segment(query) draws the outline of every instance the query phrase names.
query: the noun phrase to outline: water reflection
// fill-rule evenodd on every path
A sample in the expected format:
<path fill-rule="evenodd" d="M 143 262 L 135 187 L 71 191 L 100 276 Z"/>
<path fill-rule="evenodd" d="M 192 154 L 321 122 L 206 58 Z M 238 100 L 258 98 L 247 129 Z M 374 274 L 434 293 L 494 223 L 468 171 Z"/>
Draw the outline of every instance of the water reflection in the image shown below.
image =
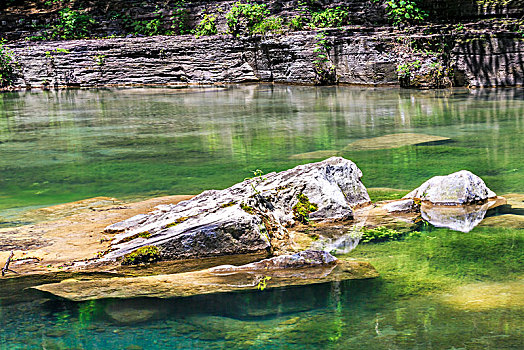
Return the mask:
<path fill-rule="evenodd" d="M 322 150 L 332 150 L 356 162 L 363 171 L 366 187 L 412 188 L 429 177 L 466 168 L 484 178 L 496 192 L 518 191 L 524 178 L 524 170 L 514 166 L 524 157 L 524 104 L 521 90 L 474 91 L 460 90 L 438 91 L 408 91 L 396 89 L 368 89 L 341 87 L 310 87 L 253 85 L 218 89 L 120 89 L 9 93 L 0 95 L 0 211 L 10 208 L 53 204 L 103 195 L 112 197 L 196 193 L 208 188 L 224 188 L 244 179 L 254 169 L 277 171 L 322 158 L 322 153 L 318 153 L 318 159 L 305 159 L 291 156 Z M 357 150 L 346 146 L 358 140 L 400 133 L 426 134 L 453 139 L 450 144 L 402 147 L 377 150 Z"/>
<path fill-rule="evenodd" d="M 434 226 L 437 227 L 449 228 L 455 231 L 465 232 L 465 233 L 469 232 L 483 220 L 491 204 L 487 202 L 481 205 L 446 206 L 439 206 L 422 204 L 420 210 L 422 218 Z"/>

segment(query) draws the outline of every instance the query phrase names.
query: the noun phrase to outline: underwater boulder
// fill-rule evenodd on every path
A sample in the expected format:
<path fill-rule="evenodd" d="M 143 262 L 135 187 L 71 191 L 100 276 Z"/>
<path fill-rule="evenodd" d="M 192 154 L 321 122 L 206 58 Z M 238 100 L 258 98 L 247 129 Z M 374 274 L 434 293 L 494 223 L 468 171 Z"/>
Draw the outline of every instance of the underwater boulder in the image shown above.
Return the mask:
<path fill-rule="evenodd" d="M 286 171 L 255 176 L 224 190 L 208 190 L 189 200 L 173 205 L 163 205 L 145 216 L 134 217 L 106 228 L 107 233 L 124 228 L 124 231 L 115 236 L 108 252 L 102 259 L 107 261 L 122 258 L 142 247 L 157 246 L 160 260 L 182 259 L 235 254 L 256 253 L 273 250 L 277 250 L 286 245 L 289 238 L 287 228 L 299 222 L 306 223 L 310 220 L 323 221 L 327 220 L 334 221 L 351 219 L 354 215 L 352 209 L 356 206 L 369 203 L 370 199 L 366 189 L 361 181 L 362 172 L 352 161 L 339 157 L 332 157 L 320 162 L 302 165 Z"/>

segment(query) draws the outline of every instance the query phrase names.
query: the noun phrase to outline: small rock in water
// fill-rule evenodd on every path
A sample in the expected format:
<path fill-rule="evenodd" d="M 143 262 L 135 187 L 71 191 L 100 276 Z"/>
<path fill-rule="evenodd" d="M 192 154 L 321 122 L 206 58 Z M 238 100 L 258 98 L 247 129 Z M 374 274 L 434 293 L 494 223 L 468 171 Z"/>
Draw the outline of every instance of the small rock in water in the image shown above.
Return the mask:
<path fill-rule="evenodd" d="M 50 330 L 46 332 L 46 336 L 55 338 L 59 338 L 64 336 L 68 334 L 69 332 L 65 330 L 61 329 L 53 329 L 55 330 Z"/>
<path fill-rule="evenodd" d="M 389 212 L 410 212 L 416 210 L 418 210 L 418 208 L 415 204 L 413 199 L 402 199 L 404 200 L 400 200 L 389 203 L 383 206 L 383 209 L 387 210 Z"/>
<path fill-rule="evenodd" d="M 345 150 L 369 150 L 390 149 L 410 145 L 419 145 L 452 141 L 450 138 L 432 135 L 411 133 L 398 133 L 396 134 L 390 134 L 378 137 L 358 140 L 346 146 Z"/>
<path fill-rule="evenodd" d="M 126 345 L 125 350 L 143 350 L 143 347 L 138 345 L 132 344 L 132 345 L 127 346 Z"/>
<path fill-rule="evenodd" d="M 496 197 L 496 194 L 487 187 L 481 178 L 466 170 L 462 170 L 446 176 L 436 176 L 423 183 L 421 186 L 404 196 L 403 199 L 418 199 L 431 202 L 434 204 L 452 205 L 459 204 L 465 204 L 484 201 L 489 198 Z"/>

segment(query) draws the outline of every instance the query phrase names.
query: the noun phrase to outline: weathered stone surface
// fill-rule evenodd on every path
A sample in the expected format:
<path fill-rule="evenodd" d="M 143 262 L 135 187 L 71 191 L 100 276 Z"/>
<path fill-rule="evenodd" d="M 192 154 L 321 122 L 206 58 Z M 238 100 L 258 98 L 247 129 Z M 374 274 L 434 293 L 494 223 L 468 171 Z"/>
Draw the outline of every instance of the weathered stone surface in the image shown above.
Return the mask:
<path fill-rule="evenodd" d="M 36 210 L 32 213 L 37 213 L 38 223 L 14 228 L 0 228 L 0 264 L 4 263 L 12 250 L 15 259 L 36 258 L 24 260 L 25 264 L 17 265 L 15 270 L 21 274 L 36 274 L 63 271 L 77 270 L 79 264 L 84 268 L 87 261 L 96 257 L 99 252 L 107 250 L 112 235 L 104 233 L 104 228 L 113 223 L 138 214 L 149 213 L 154 207 L 167 203 L 176 203 L 194 196 L 177 196 L 159 197 L 133 203 L 118 202 L 116 207 L 114 201 L 98 198 L 81 201 Z M 50 213 L 53 221 L 46 220 L 44 213 Z M 96 265 L 91 265 L 87 267 L 97 271 Z M 14 274 L 8 277 L 14 277 L 19 276 Z M 105 266 L 104 271 L 109 267 Z"/>
<path fill-rule="evenodd" d="M 524 194 L 513 193 L 511 194 L 505 194 L 504 198 L 507 202 L 497 206 L 491 206 L 489 211 L 487 217 L 482 221 L 481 226 L 504 227 L 520 229 L 524 229 Z"/>
<path fill-rule="evenodd" d="M 318 57 L 316 31 L 311 29 L 293 33 L 284 29 L 283 33 L 244 37 L 240 40 L 230 35 L 225 15 L 236 1 L 228 0 L 210 2 L 202 0 L 186 1 L 187 31 L 195 29 L 204 14 L 216 15 L 217 36 L 195 38 L 191 35 L 148 37 L 135 37 L 150 34 L 148 29 L 141 34 L 136 33 L 154 23 L 156 33 L 172 33 L 176 6 L 174 0 L 167 0 L 161 4 L 153 0 L 77 0 L 74 4 L 38 2 L 0 2 L 0 21 L 2 36 L 11 41 L 10 46 L 14 48 L 22 68 L 16 85 L 37 87 L 48 83 L 52 86 L 92 86 L 114 84 L 169 84 L 184 83 L 269 81 L 313 84 L 319 82 L 376 85 L 401 84 L 407 87 L 433 88 L 453 85 L 480 86 L 522 85 L 524 81 L 524 44 L 518 31 L 524 10 L 522 0 L 488 1 L 461 0 L 457 1 L 439 0 L 423 1 L 420 5 L 431 13 L 422 27 L 392 28 L 382 2 L 359 0 L 314 1 L 311 10 L 340 7 L 346 10 L 350 25 L 340 29 L 321 28 L 326 34 L 326 65 L 333 74 L 329 80 L 315 72 L 314 62 Z M 36 40 L 53 37 L 53 27 L 59 27 L 59 8 L 67 7 L 91 15 L 97 23 L 86 28 L 92 38 L 121 37 L 114 39 L 49 42 L 26 42 L 24 38 Z M 298 0 L 282 1 L 265 1 L 272 16 L 279 16 L 286 23 L 295 16 L 304 16 L 304 3 Z M 460 31 L 453 25 L 439 24 L 450 19 L 462 23 Z M 405 77 L 399 77 L 396 70 L 399 65 L 407 67 Z M 57 48 L 66 49 L 71 53 L 57 52 Z M 437 47 L 444 55 L 435 55 Z M 128 24 L 138 20 L 138 26 Z"/>
<path fill-rule="evenodd" d="M 328 252 L 322 251 L 307 250 L 291 255 L 282 255 L 240 266 L 226 265 L 218 266 L 210 269 L 211 272 L 216 273 L 225 273 L 241 271 L 258 270 L 272 270 L 277 269 L 300 268 L 327 265 L 334 265 L 338 260 Z"/>
<path fill-rule="evenodd" d="M 496 194 L 487 187 L 481 178 L 466 170 L 463 170 L 446 176 L 436 176 L 430 179 L 414 190 L 402 198 L 407 199 L 418 199 L 431 202 L 435 204 L 451 205 L 456 204 L 464 204 L 484 201 L 489 198 L 496 197 Z"/>
<path fill-rule="evenodd" d="M 321 162 L 303 165 L 280 173 L 272 173 L 248 180 L 221 191 L 206 191 L 191 199 L 172 206 L 164 205 L 148 215 L 146 220 L 137 225 L 128 225 L 136 220 L 133 217 L 118 227 L 130 226 L 126 232 L 119 234 L 115 237 L 110 251 L 102 260 L 113 260 L 144 246 L 153 245 L 159 247 L 163 259 L 175 259 L 248 253 L 277 248 L 286 242 L 288 233 L 286 228 L 294 224 L 296 219 L 294 209 L 299 201 L 299 195 L 306 195 L 309 201 L 317 206 L 317 210 L 309 214 L 310 220 L 344 220 L 352 217 L 352 208 L 369 202 L 369 196 L 360 179 L 362 174 L 359 168 L 351 161 L 338 157 L 333 157 Z"/>
<path fill-rule="evenodd" d="M 358 140 L 349 144 L 346 148 L 348 150 L 368 150 L 387 149 L 400 147 L 408 145 L 417 145 L 437 142 L 450 141 L 450 138 L 433 135 L 409 133 L 399 133 L 397 134 L 390 134 L 378 137 Z"/>
<path fill-rule="evenodd" d="M 441 70 L 428 74 L 414 72 L 406 86 L 430 88 L 448 86 L 451 82 L 445 84 L 434 79 L 443 75 L 449 80 L 449 71 L 455 71 L 453 86 L 514 86 L 524 84 L 524 43 L 517 34 L 506 29 L 494 29 L 487 27 L 494 37 L 489 40 L 475 31 L 473 24 L 471 30 L 459 36 L 451 32 L 432 37 L 431 41 L 449 48 L 450 59 L 448 63 L 434 62 L 434 55 L 423 55 L 410 51 L 397 40 L 400 36 L 407 42 L 426 38 L 422 33 L 396 32 L 390 27 L 349 27 L 342 29 L 325 29 L 326 36 L 328 64 L 334 68 L 332 80 L 327 81 L 316 72 L 314 63 L 318 54 L 314 51 L 318 42 L 317 31 L 306 31 L 237 38 L 225 34 L 198 38 L 191 35 L 101 39 L 49 42 L 13 42 L 8 45 L 15 53 L 21 68 L 13 86 L 20 87 L 37 87 L 166 84 L 266 82 L 316 84 L 320 82 L 365 85 L 399 85 L 398 66 L 421 60 L 423 67 L 431 67 L 438 63 Z M 434 31 L 443 31 L 438 26 Z M 102 61 L 93 58 L 103 57 Z"/>
<path fill-rule="evenodd" d="M 78 301 L 111 298 L 156 297 L 160 298 L 181 297 L 213 293 L 258 289 L 261 283 L 265 284 L 265 288 L 272 288 L 313 284 L 354 279 L 376 278 L 379 274 L 368 262 L 340 261 L 336 264 L 330 264 L 326 266 L 292 269 L 278 269 L 241 271 L 229 273 L 221 273 L 205 270 L 175 274 L 138 277 L 121 277 L 89 280 L 85 279 L 69 279 L 61 282 L 41 285 L 34 288 L 71 300 Z"/>
<path fill-rule="evenodd" d="M 106 233 L 116 233 L 121 232 L 140 224 L 144 222 L 148 217 L 148 215 L 144 214 L 141 214 L 134 216 L 131 218 L 111 225 L 105 228 Z"/>

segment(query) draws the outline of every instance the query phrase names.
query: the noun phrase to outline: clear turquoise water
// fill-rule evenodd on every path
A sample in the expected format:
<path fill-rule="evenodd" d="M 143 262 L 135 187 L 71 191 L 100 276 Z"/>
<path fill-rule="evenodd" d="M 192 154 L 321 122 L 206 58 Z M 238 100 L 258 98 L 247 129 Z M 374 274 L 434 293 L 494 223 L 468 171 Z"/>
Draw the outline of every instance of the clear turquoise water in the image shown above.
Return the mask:
<path fill-rule="evenodd" d="M 367 151 L 349 150 L 341 154 L 356 162 L 364 174 L 363 181 L 367 187 L 415 188 L 431 176 L 467 169 L 479 175 L 497 192 L 521 192 L 524 181 L 524 92 L 520 89 L 477 91 L 414 91 L 394 89 L 366 89 L 342 87 L 305 87 L 261 85 L 189 90 L 159 88 L 94 90 L 74 90 L 54 92 L 5 93 L 0 95 L 0 219 L 7 226 L 15 224 L 11 214 L 31 207 L 56 204 L 97 196 L 136 198 L 170 194 L 193 194 L 209 188 L 225 188 L 251 175 L 251 170 L 260 169 L 266 172 L 284 170 L 299 164 L 322 159 L 289 159 L 291 155 L 320 150 L 341 150 L 355 140 L 402 132 L 421 133 L 449 137 L 454 142 L 429 146 L 408 146 L 392 149 Z"/>
<path fill-rule="evenodd" d="M 48 205 L 102 195 L 129 199 L 168 194 L 196 193 L 206 188 L 224 188 L 250 175 L 251 170 L 277 171 L 318 159 L 290 159 L 291 155 L 320 150 L 341 150 L 355 140 L 399 132 L 422 133 L 450 137 L 453 142 L 378 150 L 343 150 L 342 155 L 356 162 L 364 174 L 365 186 L 412 189 L 431 176 L 445 174 L 465 168 L 479 174 L 496 193 L 524 192 L 524 91 L 515 89 L 472 91 L 419 91 L 333 87 L 322 88 L 263 85 L 191 90 L 157 89 L 123 89 L 1 94 L 0 103 L 0 219 L 5 227 L 17 224 L 17 213 L 31 207 Z M 467 234 L 431 228 L 399 242 L 360 245 L 345 258 L 370 260 L 382 276 L 378 279 L 185 298 L 114 300 L 74 303 L 24 288 L 32 283 L 21 280 L 0 280 L 0 349 L 333 349 L 521 349 L 523 344 L 524 302 L 522 294 L 524 251 L 524 230 L 479 226 Z M 457 295 L 460 286 L 485 292 L 449 302 L 446 295 Z M 503 303 L 496 299 L 508 291 L 516 293 Z M 480 303 L 480 308 L 469 307 L 472 302 Z"/>

